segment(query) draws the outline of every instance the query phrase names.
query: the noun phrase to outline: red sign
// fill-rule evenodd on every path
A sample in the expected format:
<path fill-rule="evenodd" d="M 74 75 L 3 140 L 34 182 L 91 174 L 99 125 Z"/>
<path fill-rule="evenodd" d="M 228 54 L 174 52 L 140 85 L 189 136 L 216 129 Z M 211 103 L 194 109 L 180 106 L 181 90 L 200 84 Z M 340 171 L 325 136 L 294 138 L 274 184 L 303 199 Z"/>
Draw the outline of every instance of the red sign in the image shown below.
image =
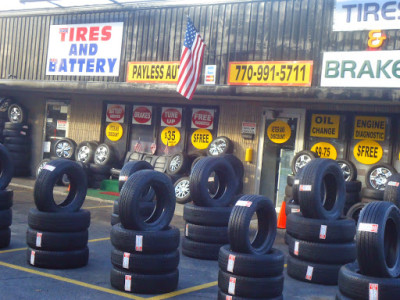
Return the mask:
<path fill-rule="evenodd" d="M 106 122 L 112 122 L 123 123 L 124 121 L 124 119 L 125 105 L 109 104 L 107 106 L 106 118 Z"/>
<path fill-rule="evenodd" d="M 132 123 L 135 124 L 147 125 L 151 125 L 152 111 L 152 107 L 150 106 L 134 106 L 133 111 L 133 118 Z"/>
<path fill-rule="evenodd" d="M 213 122 L 213 115 L 210 111 L 206 110 L 199 110 L 195 111 L 194 109 L 192 116 L 192 121 L 193 125 L 197 128 L 205 128 L 203 129 L 209 128 L 212 126 Z"/>
<path fill-rule="evenodd" d="M 161 126 L 169 126 L 180 127 L 181 125 L 182 113 L 182 109 L 180 108 L 169 108 L 163 107 L 162 111 L 161 122 Z"/>

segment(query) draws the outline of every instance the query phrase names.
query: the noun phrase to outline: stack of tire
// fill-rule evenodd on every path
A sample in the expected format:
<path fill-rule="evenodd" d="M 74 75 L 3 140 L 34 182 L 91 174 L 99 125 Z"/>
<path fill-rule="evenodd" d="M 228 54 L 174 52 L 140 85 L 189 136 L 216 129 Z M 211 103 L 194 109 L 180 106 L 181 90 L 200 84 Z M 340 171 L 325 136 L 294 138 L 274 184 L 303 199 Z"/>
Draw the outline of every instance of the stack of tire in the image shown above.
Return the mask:
<path fill-rule="evenodd" d="M 343 214 L 346 215 L 350 208 L 355 204 L 360 202 L 360 193 L 362 184 L 357 178 L 357 169 L 355 165 L 350 161 L 342 159 L 343 160 L 336 160 L 340 167 L 342 171 L 345 182 L 346 197 Z"/>
<path fill-rule="evenodd" d="M 185 235 L 182 242 L 182 254 L 189 257 L 202 259 L 217 260 L 220 247 L 228 243 L 227 228 L 232 207 L 229 207 L 235 202 L 235 198 L 239 183 L 237 171 L 231 163 L 235 158 L 226 159 L 227 156 L 207 157 L 199 160 L 194 167 L 191 173 L 189 187 L 193 204 L 185 204 L 184 208 L 183 217 L 186 222 L 185 229 Z M 219 182 L 218 190 L 214 193 L 210 193 L 208 186 L 209 177 L 213 173 L 217 174 Z"/>
<path fill-rule="evenodd" d="M 13 204 L 13 190 L 7 188 L 7 187 L 11 180 L 13 175 L 13 164 L 10 158 L 10 154 L 6 147 L 0 144 L 0 171 L 1 169 L 0 178 L 0 248 L 3 248 L 9 246 L 11 237 L 10 227 L 12 223 L 12 210 L 11 208 Z"/>
<path fill-rule="evenodd" d="M 345 200 L 345 183 L 341 169 L 335 161 L 328 159 L 315 159 L 304 167 L 299 177 L 298 195 L 301 213 L 290 214 L 287 219 L 287 234 L 286 239 L 289 246 L 289 252 L 287 272 L 289 276 L 302 281 L 330 285 L 337 285 L 338 273 L 341 266 L 355 260 L 356 254 L 354 239 L 355 231 L 355 222 L 351 219 L 341 218 Z"/>
<path fill-rule="evenodd" d="M 85 199 L 87 188 L 87 179 L 81 166 L 74 161 L 61 159 L 48 162 L 40 172 L 35 183 L 34 190 L 34 199 L 37 209 L 30 209 L 28 216 L 28 223 L 29 227 L 27 231 L 26 238 L 28 247 L 27 252 L 27 263 L 37 267 L 57 269 L 77 268 L 85 266 L 88 262 L 89 252 L 87 245 L 88 239 L 88 230 L 90 223 L 90 212 L 81 208 Z M 65 200 L 61 203 L 57 204 L 53 196 L 53 189 L 57 182 L 65 173 L 70 179 L 70 191 Z"/>
<path fill-rule="evenodd" d="M 359 222 L 357 228 L 356 242 L 357 248 L 357 262 L 345 265 L 340 269 L 339 276 L 339 290 L 336 296 L 337 300 L 359 299 L 396 300 L 400 298 L 400 210 L 392 203 L 383 201 L 381 202 L 373 202 L 365 206 L 359 217 Z"/>
<path fill-rule="evenodd" d="M 218 260 L 219 264 L 218 288 L 218 300 L 235 299 L 283 299 L 282 295 L 284 278 L 283 274 L 284 262 L 284 255 L 280 250 L 272 248 L 276 235 L 276 225 L 277 219 L 273 202 L 263 196 L 253 195 L 243 195 L 236 203 L 232 211 L 229 222 L 228 229 L 229 244 L 221 247 Z M 258 228 L 256 238 L 252 240 L 249 231 L 251 231 L 251 219 L 254 214 L 257 214 Z"/>
<path fill-rule="evenodd" d="M 122 187 L 119 204 L 119 214 L 121 223 L 115 224 L 111 231 L 111 242 L 114 247 L 111 254 L 111 261 L 113 265 L 110 275 L 111 285 L 119 290 L 136 293 L 153 294 L 171 292 L 177 288 L 179 276 L 178 268 L 179 260 L 179 253 L 178 249 L 180 237 L 179 229 L 169 225 L 175 211 L 175 198 L 172 182 L 166 174 L 152 170 L 141 170 L 132 174 Z M 156 205 L 150 219 L 143 217 L 140 213 L 140 206 L 150 187 L 156 195 Z"/>
<path fill-rule="evenodd" d="M 75 160 L 79 163 L 80 163 L 83 168 L 88 179 L 88 183 L 89 185 L 90 171 L 90 166 L 94 161 L 94 157 L 95 151 L 98 146 L 98 142 L 94 141 L 83 141 L 76 146 L 75 153 Z"/>
<path fill-rule="evenodd" d="M 193 160 L 191 156 L 189 156 L 182 152 L 180 152 L 172 155 L 169 160 L 167 164 L 166 172 L 169 176 L 174 184 L 175 195 L 177 203 L 183 204 L 187 203 L 191 201 L 189 187 L 189 178 L 188 174 L 190 171 L 191 164 Z"/>
<path fill-rule="evenodd" d="M 89 172 L 88 182 L 90 187 L 95 189 L 99 189 L 103 180 L 109 179 L 111 175 L 111 168 L 115 166 L 117 159 L 115 150 L 112 146 L 105 143 L 97 145 L 94 155 L 94 163 L 90 163 Z"/>
<path fill-rule="evenodd" d="M 11 100 L 13 99 L 2 97 L 4 98 L 0 98 L 0 143 L 4 143 L 3 134 L 3 132 L 2 134 L 6 122 L 9 122 L 9 115 L 8 113 L 9 107 L 13 101 Z"/>

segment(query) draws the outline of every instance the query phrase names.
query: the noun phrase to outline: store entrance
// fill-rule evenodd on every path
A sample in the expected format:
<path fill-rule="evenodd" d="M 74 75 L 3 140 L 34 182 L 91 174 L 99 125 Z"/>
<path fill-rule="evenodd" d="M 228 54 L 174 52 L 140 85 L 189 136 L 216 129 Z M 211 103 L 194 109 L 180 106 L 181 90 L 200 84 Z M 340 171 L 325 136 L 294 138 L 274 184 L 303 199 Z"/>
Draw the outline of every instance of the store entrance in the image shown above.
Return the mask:
<path fill-rule="evenodd" d="M 300 151 L 303 146 L 304 124 L 304 111 L 287 109 L 289 110 L 281 111 L 266 110 L 264 120 L 263 137 L 260 142 L 260 149 L 262 149 L 260 156 L 261 162 L 257 165 L 261 166 L 259 181 L 259 193 L 266 196 L 274 201 L 277 211 L 279 211 L 285 196 L 286 179 L 288 175 L 292 173 L 291 166 L 291 162 L 296 152 Z"/>

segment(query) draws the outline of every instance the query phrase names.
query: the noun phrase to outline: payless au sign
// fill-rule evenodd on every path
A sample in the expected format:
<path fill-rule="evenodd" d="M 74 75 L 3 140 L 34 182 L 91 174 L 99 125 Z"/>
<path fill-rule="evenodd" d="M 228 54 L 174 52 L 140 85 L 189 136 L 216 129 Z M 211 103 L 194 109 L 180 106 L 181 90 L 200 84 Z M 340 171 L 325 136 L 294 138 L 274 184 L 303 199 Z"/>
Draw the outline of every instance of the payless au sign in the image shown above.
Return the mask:
<path fill-rule="evenodd" d="M 123 26 L 123 22 L 116 23 L 100 23 L 86 24 L 64 25 L 51 25 L 50 29 L 49 42 L 46 71 L 46 75 L 110 76 L 119 76 L 119 71 Z"/>
<path fill-rule="evenodd" d="M 178 61 L 176 62 L 128 62 L 126 82 L 149 83 L 178 83 L 178 74 L 180 62 Z"/>

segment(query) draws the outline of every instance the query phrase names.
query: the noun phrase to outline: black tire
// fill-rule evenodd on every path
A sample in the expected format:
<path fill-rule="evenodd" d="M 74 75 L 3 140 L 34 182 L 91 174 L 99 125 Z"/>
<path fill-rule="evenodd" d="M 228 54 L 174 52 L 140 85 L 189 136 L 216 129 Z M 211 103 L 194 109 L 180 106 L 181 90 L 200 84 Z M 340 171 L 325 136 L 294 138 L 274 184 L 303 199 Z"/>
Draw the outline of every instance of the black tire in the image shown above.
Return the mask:
<path fill-rule="evenodd" d="M 117 224 L 120 223 L 120 219 L 118 214 L 112 213 L 111 216 L 111 224 L 112 226 Z"/>
<path fill-rule="evenodd" d="M 95 151 L 98 145 L 98 143 L 89 141 L 86 141 L 82 142 L 76 147 L 75 154 L 76 161 L 81 162 L 85 164 L 93 163 Z"/>
<path fill-rule="evenodd" d="M 259 278 L 251 277 L 247 277 L 235 275 L 219 270 L 218 279 L 218 285 L 219 289 L 225 293 L 232 294 L 243 297 L 254 298 L 272 298 L 282 296 L 284 277 L 282 274 L 274 277 L 263 277 Z M 232 280 L 234 280 L 234 285 L 232 284 Z"/>
<path fill-rule="evenodd" d="M 366 175 L 365 178 L 366 186 L 369 188 L 384 191 L 388 178 L 394 174 L 398 174 L 394 167 L 388 164 L 381 163 L 383 164 L 378 164 L 373 166 L 368 170 Z M 374 180 L 374 178 L 378 178 L 380 180 L 378 181 Z"/>
<path fill-rule="evenodd" d="M 285 190 L 285 196 L 291 199 L 293 198 L 293 191 L 292 186 L 286 185 Z"/>
<path fill-rule="evenodd" d="M 369 276 L 380 277 L 398 277 L 400 273 L 400 210 L 393 203 L 387 202 L 375 202 L 367 205 L 361 212 L 359 217 L 356 240 L 357 246 L 357 260 L 362 274 Z"/>
<path fill-rule="evenodd" d="M 26 119 L 26 111 L 20 104 L 14 103 L 10 105 L 8 109 L 8 118 L 11 123 L 24 123 L 24 122 Z"/>
<path fill-rule="evenodd" d="M 285 211 L 286 216 L 293 213 L 300 213 L 300 206 L 293 201 L 295 200 L 291 200 L 288 202 L 286 202 Z"/>
<path fill-rule="evenodd" d="M 4 125 L 4 129 L 19 130 L 29 130 L 29 126 L 26 124 L 19 123 L 5 122 Z"/>
<path fill-rule="evenodd" d="M 122 167 L 119 177 L 119 191 L 121 191 L 122 187 L 127 180 L 128 180 L 129 176 L 138 171 L 143 170 L 154 170 L 153 166 L 149 163 L 145 161 L 131 161 L 127 163 Z M 154 197 L 154 191 L 153 193 L 153 199 Z"/>
<path fill-rule="evenodd" d="M 159 157 L 155 159 L 154 164 L 154 170 L 160 172 L 164 173 L 166 172 L 169 161 L 169 157 L 165 156 L 159 156 Z"/>
<path fill-rule="evenodd" d="M 228 244 L 228 239 L 227 234 L 228 230 L 227 227 L 219 227 L 207 226 L 197 225 L 189 223 L 186 223 L 185 228 L 185 237 L 193 241 L 201 242 L 205 243 L 224 244 Z"/>
<path fill-rule="evenodd" d="M 128 272 L 124 270 L 113 267 L 111 270 L 110 277 L 111 285 L 115 288 L 122 291 L 136 293 L 149 294 L 153 294 L 166 293 L 174 291 L 178 287 L 179 272 L 177 269 L 169 273 L 161 274 L 141 274 Z M 130 289 L 125 289 L 128 287 L 125 282 L 126 276 L 130 276 L 131 280 Z"/>
<path fill-rule="evenodd" d="M 219 244 L 205 243 L 193 241 L 184 237 L 182 240 L 182 254 L 188 257 L 207 260 L 218 260 L 219 250 L 224 244 Z"/>
<path fill-rule="evenodd" d="M 89 173 L 94 174 L 99 174 L 109 177 L 110 175 L 111 166 L 107 165 L 90 164 L 89 167 Z"/>
<path fill-rule="evenodd" d="M 234 170 L 228 161 L 219 157 L 207 157 L 198 162 L 192 171 L 189 184 L 191 197 L 194 203 L 199 206 L 212 207 L 218 207 L 229 206 L 232 202 L 232 200 L 237 190 L 238 183 L 235 174 Z M 212 172 L 215 172 L 219 180 L 219 189 L 221 193 L 219 192 L 215 195 L 210 195 L 208 188 L 208 180 Z"/>
<path fill-rule="evenodd" d="M 119 210 L 120 220 L 124 227 L 128 229 L 145 230 L 161 230 L 166 228 L 172 220 L 174 213 L 176 203 L 175 196 L 175 192 L 172 184 L 170 180 L 165 174 L 151 170 L 142 170 L 132 174 L 124 185 L 120 193 Z M 140 204 L 145 196 L 149 188 L 153 189 L 156 195 L 156 206 L 152 214 L 148 219 L 144 219 L 140 214 Z"/>
<path fill-rule="evenodd" d="M 232 154 L 227 154 L 223 156 L 223 157 L 230 162 L 235 172 L 238 182 L 238 188 L 236 192 L 236 194 L 238 194 L 242 193 L 243 188 L 243 184 L 244 168 L 242 161 L 234 155 Z"/>
<path fill-rule="evenodd" d="M 206 157 L 207 156 L 199 156 L 193 160 L 191 165 L 191 169 L 190 170 L 192 171 L 194 167 L 197 163 L 198 161 Z"/>
<path fill-rule="evenodd" d="M 339 272 L 339 279 L 338 283 L 340 292 L 344 295 L 352 299 L 370 299 L 370 292 L 371 284 L 376 284 L 378 288 L 379 299 L 390 300 L 396 300 L 400 299 L 400 278 L 382 278 L 365 276 L 360 273 L 360 269 L 356 263 L 353 263 L 342 266 Z"/>
<path fill-rule="evenodd" d="M 28 135 L 30 133 L 26 130 L 22 130 L 8 129 L 3 129 L 3 131 L 2 132 L 4 137 L 24 137 Z"/>
<path fill-rule="evenodd" d="M 11 159 L 10 153 L 4 145 L 0 144 L 0 172 L 1 170 L 0 177 L 0 190 L 4 190 L 7 187 L 11 180 L 14 172 L 14 168 L 13 163 Z"/>
<path fill-rule="evenodd" d="M 4 137 L 4 145 L 11 144 L 15 144 L 26 145 L 30 142 L 29 141 L 26 137 Z"/>
<path fill-rule="evenodd" d="M 335 300 L 355 300 L 352 298 L 350 298 L 344 295 L 340 292 L 340 290 L 336 292 L 336 295 Z"/>
<path fill-rule="evenodd" d="M 388 178 L 388 180 L 384 193 L 383 200 L 386 201 L 394 203 L 397 207 L 400 207 L 400 174 L 395 174 Z"/>
<path fill-rule="evenodd" d="M 350 182 L 356 180 L 357 176 L 357 169 L 356 167 L 351 161 L 342 159 L 343 160 L 336 160 L 336 161 L 339 165 L 342 171 L 344 179 L 346 182 Z"/>
<path fill-rule="evenodd" d="M 240 297 L 232 295 L 225 293 L 219 289 L 218 290 L 218 296 L 217 300 L 228 300 L 226 299 L 233 300 L 283 300 L 283 295 L 277 297 L 271 298 L 248 298 Z"/>
<path fill-rule="evenodd" d="M 53 150 L 54 155 L 58 158 L 69 159 L 74 160 L 75 158 L 75 152 L 76 146 L 77 148 L 76 142 L 71 139 L 67 138 L 63 138 L 56 141 L 54 145 Z"/>
<path fill-rule="evenodd" d="M 169 160 L 166 172 L 170 175 L 183 174 L 187 173 L 189 170 L 190 164 L 190 160 L 188 156 L 184 153 L 182 151 L 171 156 Z"/>
<path fill-rule="evenodd" d="M 11 232 L 10 228 L 5 228 L 7 229 L 1 229 L 0 232 L 0 249 L 3 248 L 8 247 L 10 243 L 11 237 Z"/>
<path fill-rule="evenodd" d="M 275 240 L 276 234 L 277 217 L 276 215 L 275 208 L 271 200 L 263 196 L 255 195 L 245 195 L 235 204 L 230 217 L 228 227 L 228 236 L 231 249 L 236 252 L 247 253 L 260 255 L 268 253 L 271 249 Z M 258 229 L 257 234 L 254 240 L 250 243 L 249 236 L 249 230 L 251 219 L 256 212 L 258 223 Z"/>
<path fill-rule="evenodd" d="M 0 211 L 4 210 L 9 209 L 12 207 L 13 203 L 13 190 L 9 189 L 5 189 L 7 190 L 0 190 Z"/>
<path fill-rule="evenodd" d="M 321 243 L 309 242 L 297 239 L 296 239 L 289 234 L 285 237 L 289 247 L 289 254 L 292 256 L 304 261 L 313 262 L 321 264 L 344 264 L 352 262 L 356 259 L 356 247 L 354 241 L 347 243 Z"/>
<path fill-rule="evenodd" d="M 29 247 L 35 249 L 39 249 L 49 251 L 63 251 L 76 250 L 83 249 L 87 245 L 88 241 L 88 229 L 80 232 L 50 232 L 38 231 L 28 227 L 26 235 L 26 241 Z"/>
<path fill-rule="evenodd" d="M 174 188 L 176 200 L 177 203 L 183 204 L 187 203 L 191 201 L 189 183 L 190 185 L 190 178 L 186 176 L 182 177 L 175 182 L 174 184 Z"/>
<path fill-rule="evenodd" d="M 362 188 L 361 193 L 361 197 L 364 198 L 368 198 L 378 200 L 383 200 L 384 196 L 384 191 L 382 190 L 378 190 L 371 188 Z"/>
<path fill-rule="evenodd" d="M 341 216 L 345 202 L 345 185 L 341 169 L 335 161 L 328 159 L 315 159 L 305 166 L 302 172 L 299 187 L 299 202 L 302 213 L 304 217 L 318 219 L 336 220 Z"/>
<path fill-rule="evenodd" d="M 10 209 L 6 209 L 4 210 L 0 210 L 0 230 L 8 228 L 12 223 L 12 210 Z"/>
<path fill-rule="evenodd" d="M 297 153 L 296 153 L 292 160 L 291 165 L 292 172 L 296 175 L 298 173 L 299 169 L 301 169 L 311 161 L 318 157 L 317 153 L 307 150 L 303 150 Z"/>
<path fill-rule="evenodd" d="M 362 187 L 361 181 L 357 180 L 353 181 L 345 181 L 345 185 L 346 193 L 359 193 L 361 191 L 361 187 Z"/>
<path fill-rule="evenodd" d="M 36 267 L 54 269 L 66 269 L 79 268 L 87 265 L 89 256 L 89 249 L 86 247 L 82 249 L 77 250 L 63 251 L 49 251 L 33 249 L 28 246 L 27 253 L 27 263 Z M 32 256 L 34 256 L 34 260 L 32 260 Z"/>
<path fill-rule="evenodd" d="M 139 231 L 126 229 L 120 224 L 115 224 L 111 230 L 111 242 L 115 248 L 122 251 L 132 253 L 140 252 L 145 254 L 162 253 L 168 253 L 178 249 L 180 238 L 179 230 L 175 227 L 169 227 L 165 230 L 155 231 Z M 142 236 L 142 247 L 136 248 L 136 242 L 137 236 Z"/>
<path fill-rule="evenodd" d="M 25 154 L 30 152 L 30 147 L 27 146 L 29 145 L 23 144 L 7 144 L 6 147 L 9 151 L 12 151 L 12 153 L 18 153 Z"/>
<path fill-rule="evenodd" d="M 354 192 L 356 193 L 346 193 L 346 198 L 345 205 L 349 207 L 355 204 L 356 203 L 360 202 L 360 196 L 358 192 Z"/>
<path fill-rule="evenodd" d="M 221 156 L 219 155 L 229 154 L 233 152 L 233 145 L 232 141 L 228 138 L 224 136 L 219 136 L 214 139 L 209 145 L 207 149 L 207 155 L 210 156 Z"/>
<path fill-rule="evenodd" d="M 158 254 L 153 254 L 131 253 L 120 251 L 114 248 L 111 253 L 111 263 L 119 269 L 123 269 L 131 272 L 145 274 L 161 274 L 171 272 L 175 270 L 178 266 L 179 262 L 179 251 L 177 250 L 168 253 Z"/>
<path fill-rule="evenodd" d="M 112 146 L 105 143 L 98 145 L 95 151 L 94 158 L 94 163 L 100 165 L 112 165 L 116 160 L 116 153 L 113 147 L 113 146 Z"/>
<path fill-rule="evenodd" d="M 75 162 L 68 160 L 61 159 L 59 160 L 51 161 L 46 164 L 39 174 L 35 183 L 34 190 L 34 200 L 37 207 L 40 211 L 47 212 L 74 212 L 80 209 L 85 199 L 87 190 L 87 178 L 81 166 Z M 57 182 L 64 174 L 68 175 L 70 188 L 69 192 L 65 200 L 61 204 L 57 204 L 54 199 L 53 190 Z"/>
<path fill-rule="evenodd" d="M 292 198 L 294 202 L 294 204 L 299 204 L 299 187 L 301 179 L 303 169 L 304 168 L 298 170 L 298 171 L 294 176 L 294 178 L 292 186 Z"/>
<path fill-rule="evenodd" d="M 291 256 L 288 256 L 287 263 L 287 272 L 289 276 L 298 280 L 302 281 L 315 283 L 329 285 L 336 285 L 338 281 L 338 275 L 341 265 L 323 264 L 313 263 L 300 260 Z M 311 276 L 306 278 L 307 274 L 308 270 L 310 275 L 311 272 Z M 312 272 L 310 271 L 312 267 Z"/>
<path fill-rule="evenodd" d="M 90 222 L 90 211 L 82 209 L 74 213 L 54 213 L 42 212 L 33 208 L 29 210 L 28 217 L 28 224 L 31 228 L 39 231 L 54 232 L 79 232 L 88 229 Z"/>
<path fill-rule="evenodd" d="M 295 175 L 294 174 L 291 174 L 287 175 L 287 185 L 289 186 L 293 186 L 295 178 Z"/>
<path fill-rule="evenodd" d="M 273 247 L 270 253 L 263 255 L 259 255 L 245 254 L 231 251 L 229 245 L 225 245 L 220 248 L 218 261 L 220 270 L 237 275 L 249 277 L 270 277 L 282 274 L 284 267 L 284 256 L 283 252 Z M 231 264 L 229 262 L 231 256 Z"/>
<path fill-rule="evenodd" d="M 322 220 L 306 218 L 299 213 L 292 213 L 287 218 L 286 229 L 289 234 L 295 238 L 305 241 L 323 243 L 345 243 L 352 242 L 356 233 L 356 225 L 353 219 L 326 220 Z"/>
<path fill-rule="evenodd" d="M 357 203 L 350 207 L 346 214 L 346 217 L 349 218 L 353 219 L 357 224 L 359 217 L 361 210 L 367 205 L 364 203 Z"/>
<path fill-rule="evenodd" d="M 191 204 L 184 205 L 183 218 L 186 222 L 199 225 L 210 226 L 228 226 L 229 220 L 230 215 L 233 207 L 202 207 Z"/>

